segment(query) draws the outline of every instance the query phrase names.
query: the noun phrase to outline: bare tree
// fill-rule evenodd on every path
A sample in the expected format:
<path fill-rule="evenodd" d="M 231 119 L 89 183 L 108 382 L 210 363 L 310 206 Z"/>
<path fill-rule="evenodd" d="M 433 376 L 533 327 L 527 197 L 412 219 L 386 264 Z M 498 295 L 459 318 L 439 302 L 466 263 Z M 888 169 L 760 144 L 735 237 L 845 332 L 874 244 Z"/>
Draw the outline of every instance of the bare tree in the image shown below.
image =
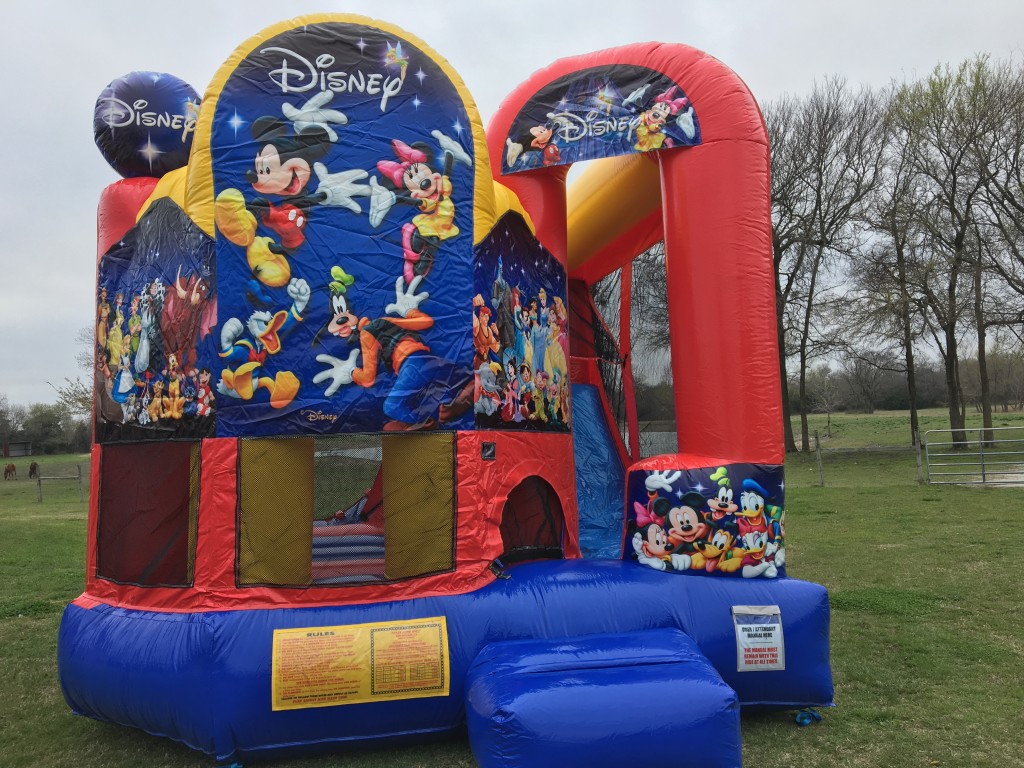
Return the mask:
<path fill-rule="evenodd" d="M 782 318 L 790 320 L 795 348 L 789 346 L 785 325 L 780 328 L 781 373 L 786 380 L 785 358 L 791 349 L 797 361 L 798 398 L 801 414 L 801 448 L 809 451 L 807 373 L 811 360 L 828 352 L 835 343 L 830 334 L 821 332 L 822 309 L 835 285 L 827 285 L 829 273 L 843 257 L 852 252 L 858 239 L 857 225 L 868 195 L 877 180 L 881 159 L 882 110 L 880 101 L 869 89 L 853 94 L 841 78 L 831 78 L 816 86 L 805 102 L 786 100 L 770 110 L 769 134 L 779 158 L 773 162 L 773 174 L 780 174 L 773 182 L 773 245 L 775 249 L 777 301 Z M 796 110 L 794 115 L 779 115 L 781 109 Z"/>
<path fill-rule="evenodd" d="M 976 58 L 956 68 L 938 67 L 924 80 L 900 87 L 895 94 L 891 114 L 894 127 L 909 137 L 906 145 L 912 169 L 920 186 L 921 214 L 920 221 L 930 255 L 916 279 L 929 313 L 930 328 L 944 361 L 950 425 L 954 442 L 965 442 L 965 410 L 959 370 L 961 325 L 966 307 L 964 293 L 973 282 L 972 260 L 977 248 L 976 227 L 984 177 L 980 164 L 981 148 L 991 143 L 993 127 L 989 112 L 993 97 L 992 79 L 985 58 Z"/>
<path fill-rule="evenodd" d="M 58 404 L 74 416 L 90 416 L 93 408 L 93 391 L 92 386 L 93 376 L 95 337 L 95 329 L 87 326 L 77 331 L 75 339 L 80 348 L 75 357 L 76 364 L 88 375 L 85 381 L 79 378 L 73 379 L 66 377 L 63 384 L 58 385 L 48 382 L 58 395 Z"/>

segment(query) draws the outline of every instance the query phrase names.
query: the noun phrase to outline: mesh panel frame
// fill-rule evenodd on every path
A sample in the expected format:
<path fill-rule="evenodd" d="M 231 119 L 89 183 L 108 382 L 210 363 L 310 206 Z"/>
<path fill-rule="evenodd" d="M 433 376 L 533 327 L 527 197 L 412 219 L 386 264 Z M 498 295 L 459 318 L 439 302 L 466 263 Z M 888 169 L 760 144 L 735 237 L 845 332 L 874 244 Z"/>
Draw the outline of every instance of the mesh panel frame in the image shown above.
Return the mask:
<path fill-rule="evenodd" d="M 455 570 L 456 499 L 455 433 L 446 431 L 361 434 L 299 438 L 247 438 L 239 440 L 236 583 L 238 587 L 279 587 L 284 588 L 337 587 L 396 582 Z M 288 459 L 292 472 L 291 483 L 266 488 L 264 494 L 247 491 L 256 468 L 245 457 L 261 444 L 272 453 L 301 458 Z M 265 547 L 253 549 L 253 530 L 276 516 L 281 531 L 289 531 L 284 548 L 272 537 L 264 537 Z M 282 566 L 262 565 L 281 558 L 293 561 Z M 309 488 L 308 496 L 299 489 Z"/>
<path fill-rule="evenodd" d="M 200 493 L 201 443 L 197 441 L 173 441 L 161 443 L 126 443 L 104 446 L 102 450 L 97 505 L 97 554 L 95 574 L 100 579 L 130 586 L 187 588 L 193 586 L 194 578 Z"/>

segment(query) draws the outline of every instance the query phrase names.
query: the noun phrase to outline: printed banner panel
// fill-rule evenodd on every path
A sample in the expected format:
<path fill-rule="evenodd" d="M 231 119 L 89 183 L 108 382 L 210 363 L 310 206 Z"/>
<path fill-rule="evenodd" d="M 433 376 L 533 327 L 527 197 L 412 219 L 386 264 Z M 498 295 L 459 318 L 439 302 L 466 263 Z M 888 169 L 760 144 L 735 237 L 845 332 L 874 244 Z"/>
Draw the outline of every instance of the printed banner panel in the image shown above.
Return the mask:
<path fill-rule="evenodd" d="M 165 198 L 154 203 L 136 226 L 110 248 L 100 261 L 96 307 L 94 412 L 96 441 L 213 437 L 217 403 L 213 370 L 201 349 L 208 346 L 217 317 L 215 243 L 193 223 L 175 203 Z"/>
<path fill-rule="evenodd" d="M 501 173 L 510 174 L 548 166 L 567 165 L 575 162 L 701 144 L 700 126 L 693 107 L 681 86 L 661 72 L 640 66 L 616 65 L 581 70 L 557 79 L 538 92 L 520 111 L 507 138 Z"/>
<path fill-rule="evenodd" d="M 211 140 L 221 285 L 214 379 L 218 393 L 218 435 L 230 436 L 472 427 L 472 318 L 467 296 L 472 287 L 473 138 L 470 121 L 457 89 L 437 62 L 407 41 L 368 26 L 331 22 L 290 29 L 258 46 L 229 76 L 217 101 Z"/>
<path fill-rule="evenodd" d="M 640 563 L 658 570 L 700 574 L 771 578 L 785 575 L 785 521 L 783 467 L 740 463 L 701 469 L 630 471 L 627 483 L 627 517 L 630 555 Z"/>
<path fill-rule="evenodd" d="M 474 271 L 476 292 L 473 298 L 473 332 L 475 388 L 474 407 L 477 428 L 555 431 L 568 431 L 570 422 L 568 366 L 568 320 L 565 270 L 552 255 L 541 246 L 518 214 L 507 214 L 478 248 Z"/>

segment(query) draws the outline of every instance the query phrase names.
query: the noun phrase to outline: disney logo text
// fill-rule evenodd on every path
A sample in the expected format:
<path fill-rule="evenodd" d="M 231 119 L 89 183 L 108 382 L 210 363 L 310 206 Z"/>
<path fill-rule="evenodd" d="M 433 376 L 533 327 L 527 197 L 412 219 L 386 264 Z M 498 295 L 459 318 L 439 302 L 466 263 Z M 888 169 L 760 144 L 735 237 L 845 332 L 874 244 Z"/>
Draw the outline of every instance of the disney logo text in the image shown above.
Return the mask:
<path fill-rule="evenodd" d="M 328 422 L 333 423 L 337 421 L 339 415 L 326 412 L 321 410 L 304 409 L 300 411 L 300 416 L 311 423 L 318 422 Z"/>
<path fill-rule="evenodd" d="M 196 124 L 195 111 L 190 107 L 191 115 L 184 115 L 144 111 L 148 105 L 148 101 L 144 99 L 135 100 L 131 105 L 114 97 L 108 97 L 103 100 L 108 104 L 102 112 L 102 119 L 110 128 L 121 128 L 133 125 L 148 127 L 167 127 L 177 130 L 181 130 L 181 141 L 184 143 L 189 135 L 195 130 Z"/>
<path fill-rule="evenodd" d="M 381 96 L 380 109 L 384 112 L 391 97 L 399 93 L 403 85 L 403 80 L 377 72 L 368 74 L 362 71 L 349 72 L 328 69 L 335 64 L 335 57 L 323 52 L 312 62 L 296 52 L 277 47 L 269 47 L 259 51 L 264 54 L 280 53 L 281 57 L 281 66 L 268 72 L 271 81 L 281 88 L 282 93 L 302 93 L 317 88 L 321 91 L 329 90 L 336 93 L 355 92 Z"/>

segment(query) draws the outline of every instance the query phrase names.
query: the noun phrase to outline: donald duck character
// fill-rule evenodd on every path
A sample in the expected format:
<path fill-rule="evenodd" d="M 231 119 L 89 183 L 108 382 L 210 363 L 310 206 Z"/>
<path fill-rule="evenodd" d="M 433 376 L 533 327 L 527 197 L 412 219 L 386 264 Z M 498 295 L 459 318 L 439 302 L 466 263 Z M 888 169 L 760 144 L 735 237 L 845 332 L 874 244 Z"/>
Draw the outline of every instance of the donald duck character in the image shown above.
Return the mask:
<path fill-rule="evenodd" d="M 288 284 L 287 291 L 292 303 L 290 308 L 272 314 L 268 311 L 254 311 L 244 325 L 238 318 L 228 318 L 221 330 L 220 357 L 226 362 L 216 389 L 220 394 L 248 401 L 261 389 L 268 390 L 271 407 L 282 408 L 292 402 L 299 389 L 299 379 L 290 371 L 278 371 L 272 379 L 265 370 L 266 357 L 279 353 L 283 346 L 283 337 L 303 319 L 302 314 L 308 303 L 311 293 L 307 281 L 293 277 Z M 251 338 L 241 338 L 247 329 Z"/>

